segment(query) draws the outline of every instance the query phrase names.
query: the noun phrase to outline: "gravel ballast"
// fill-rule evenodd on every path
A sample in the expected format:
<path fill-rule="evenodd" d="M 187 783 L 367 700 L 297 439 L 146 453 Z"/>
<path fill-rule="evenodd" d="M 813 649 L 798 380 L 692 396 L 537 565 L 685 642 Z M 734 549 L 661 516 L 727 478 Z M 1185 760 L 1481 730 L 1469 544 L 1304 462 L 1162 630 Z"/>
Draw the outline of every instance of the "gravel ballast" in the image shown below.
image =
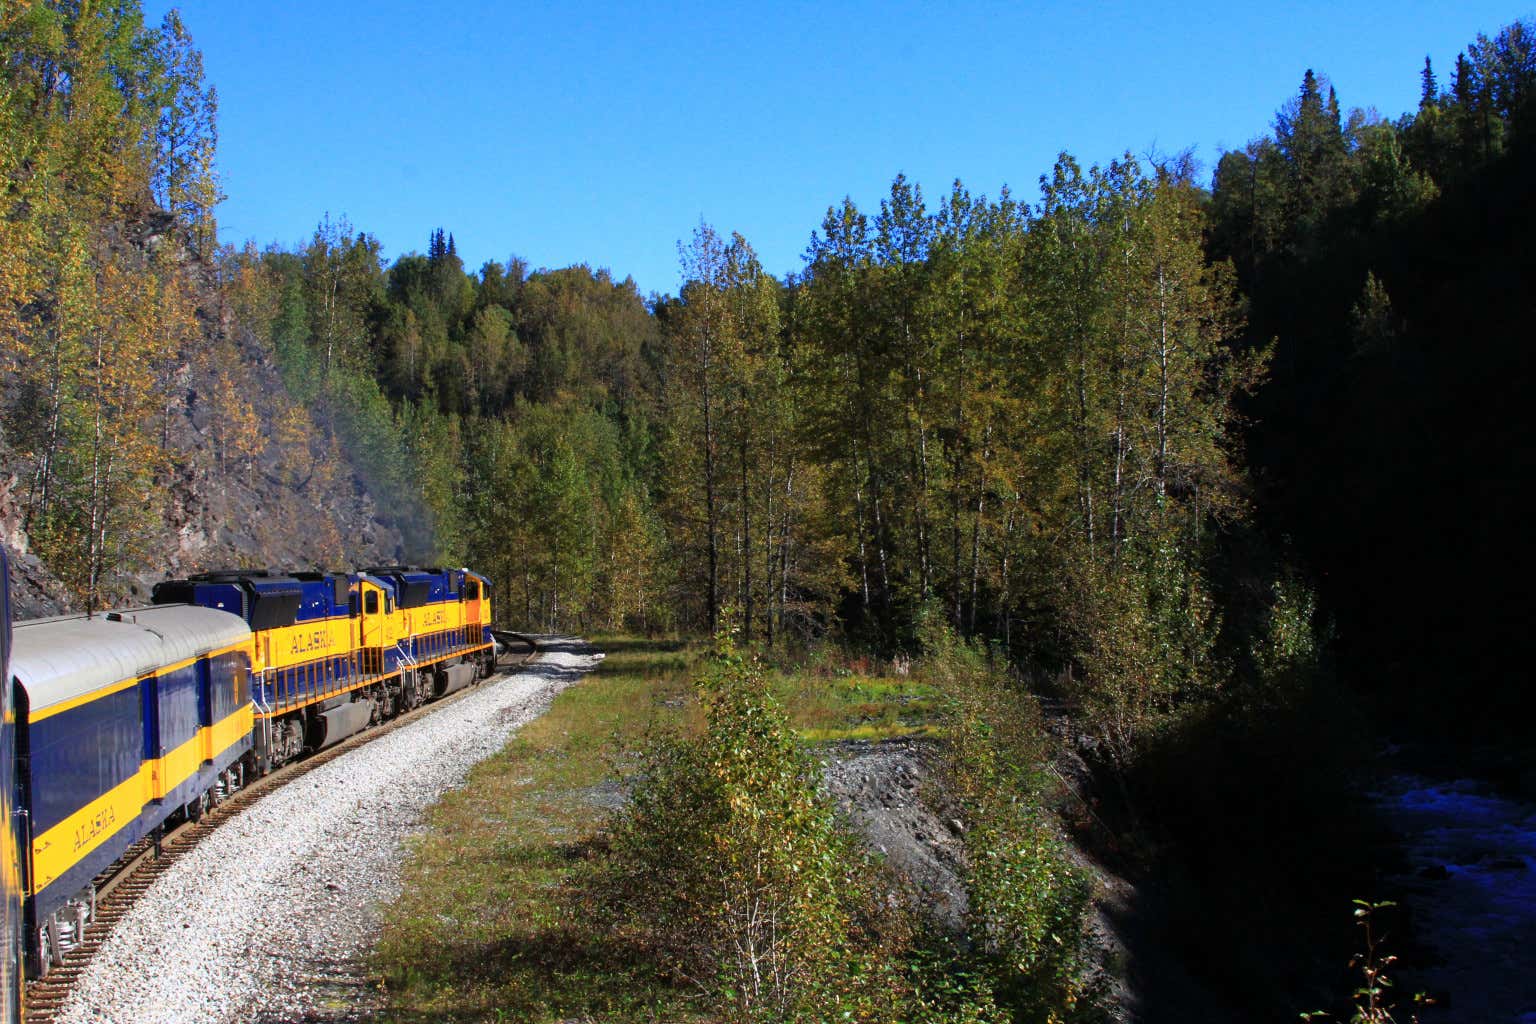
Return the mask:
<path fill-rule="evenodd" d="M 215 1024 L 225 1022 L 345 1019 L 371 998 L 359 966 L 376 938 L 380 905 L 397 892 L 405 839 L 419 828 L 423 813 L 443 792 L 462 784 L 472 766 L 499 750 L 518 728 L 543 712 L 557 693 L 594 668 L 602 656 L 577 640 L 546 641 L 539 660 L 514 674 L 483 683 L 461 700 L 348 752 L 266 796 L 211 834 L 160 877 L 106 940 L 55 1019 L 63 1024 Z"/>

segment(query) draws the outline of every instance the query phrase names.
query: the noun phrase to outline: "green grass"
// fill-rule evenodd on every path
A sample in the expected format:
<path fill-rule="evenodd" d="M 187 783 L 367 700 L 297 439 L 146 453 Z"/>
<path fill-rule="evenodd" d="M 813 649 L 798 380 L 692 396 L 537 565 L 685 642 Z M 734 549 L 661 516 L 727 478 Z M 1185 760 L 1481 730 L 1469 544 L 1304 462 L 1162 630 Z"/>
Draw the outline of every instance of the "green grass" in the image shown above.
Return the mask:
<path fill-rule="evenodd" d="M 655 728 L 698 729 L 701 717 L 690 686 L 691 668 L 702 649 L 679 642 L 606 637 L 595 642 L 608 656 L 597 672 L 560 695 L 546 714 L 523 728 L 505 749 L 475 768 L 464 787 L 446 795 L 429 813 L 423 835 L 411 845 L 403 873 L 402 896 L 386 909 L 376 962 L 388 994 L 387 1022 L 691 1021 L 703 1019 L 694 991 L 657 975 L 645 951 L 625 948 L 586 924 L 563 894 L 580 862 L 590 855 L 610 809 L 622 796 L 614 776 Z M 910 678 L 841 670 L 773 673 L 773 687 L 807 742 L 923 735 L 934 730 L 941 699 L 934 690 Z"/>
<path fill-rule="evenodd" d="M 911 677 L 841 672 L 822 674 L 778 672 L 772 678 L 773 690 L 786 707 L 798 734 L 809 742 L 860 740 L 874 741 L 933 734 L 942 709 L 942 699 L 935 689 Z"/>
<path fill-rule="evenodd" d="M 412 845 L 403 874 L 402 896 L 387 909 L 376 961 L 390 999 L 384 1020 L 401 1024 L 434 1021 L 688 1020 L 691 995 L 649 972 L 647 959 L 583 928 L 567 909 L 560 890 L 589 850 L 614 798 L 611 756 L 640 747 L 651 725 L 682 716 L 691 651 L 680 643 L 618 640 L 600 644 L 609 655 L 597 673 L 559 695 L 548 713 L 524 728 L 503 751 L 475 768 L 464 787 L 448 794 L 429 812 L 425 834 Z"/>

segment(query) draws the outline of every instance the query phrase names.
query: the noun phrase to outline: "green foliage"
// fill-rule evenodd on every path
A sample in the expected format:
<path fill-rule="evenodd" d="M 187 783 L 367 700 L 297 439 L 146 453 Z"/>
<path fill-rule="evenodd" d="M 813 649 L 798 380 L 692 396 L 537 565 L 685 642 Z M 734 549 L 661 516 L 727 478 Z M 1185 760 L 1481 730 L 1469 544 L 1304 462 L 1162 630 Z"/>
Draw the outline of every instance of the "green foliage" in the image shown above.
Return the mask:
<path fill-rule="evenodd" d="M 508 420 L 469 418 L 461 428 L 465 441 L 460 487 L 466 510 L 462 521 L 468 559 L 488 573 L 498 587 L 497 614 L 510 623 L 539 623 L 552 630 L 573 624 L 580 628 L 628 616 L 641 625 L 664 625 L 667 616 L 653 601 L 665 579 L 655 552 L 662 542 L 639 483 L 627 478 L 619 429 L 609 417 L 575 403 L 520 406 Z"/>
<path fill-rule="evenodd" d="M 1368 901 L 1356 899 L 1353 916 L 1362 933 L 1365 949 L 1352 958 L 1350 966 L 1359 970 L 1362 983 L 1352 993 L 1351 1024 L 1392 1024 L 1396 1019 L 1392 1012 L 1397 1007 L 1391 1000 L 1392 981 L 1387 972 L 1398 960 L 1397 955 L 1382 952 L 1382 941 L 1376 933 L 1375 920 L 1382 912 L 1397 907 L 1393 901 Z M 1330 1015 L 1322 1011 L 1310 1011 L 1299 1014 L 1303 1021 L 1320 1020 Z M 1435 1002 L 1419 991 L 1411 999 L 1415 1006 L 1430 1006 Z M 1416 1014 L 1409 1019 L 1417 1022 Z"/>
<path fill-rule="evenodd" d="M 1082 997 L 1082 926 L 1090 892 L 1083 874 L 1072 866 L 1055 825 L 1016 802 L 1006 808 L 988 807 L 981 816 L 983 824 L 968 836 L 968 854 L 973 861 L 968 877 L 968 894 L 975 906 L 971 920 L 974 938 L 990 960 L 999 1002 L 1014 1008 L 1023 1019 L 1044 1021 L 1072 1015 Z"/>
<path fill-rule="evenodd" d="M 815 765 L 799 748 L 782 709 L 770 692 L 756 663 L 743 659 L 723 634 L 708 672 L 696 685 L 707 717 L 703 735 L 694 740 L 663 738 L 649 746 L 631 780 L 631 803 L 614 824 L 610 854 L 597 869 L 591 884 L 619 927 L 643 938 L 673 973 L 699 987 L 736 1019 L 870 1019 L 882 997 L 874 975 L 879 966 L 857 942 L 861 916 L 871 910 L 863 884 L 864 858 L 836 825 L 831 808 L 819 790 Z"/>
<path fill-rule="evenodd" d="M 1039 714 L 1032 698 L 1008 680 L 978 647 L 960 641 L 942 624 L 926 629 L 924 677 L 950 694 L 952 714 L 946 783 L 966 818 L 968 929 L 977 961 L 960 960 L 951 968 L 984 979 L 998 1005 L 1008 1008 L 1017 1022 L 1091 1019 L 1095 1012 L 1084 980 L 1087 964 L 1083 931 L 1091 894 L 1086 873 L 1074 864 L 1050 803 L 1050 789 L 1043 772 L 1047 756 Z"/>
<path fill-rule="evenodd" d="M 1476 743 L 1517 730 L 1525 636 L 1506 610 L 1519 604 L 1533 570 L 1527 551 L 1500 540 L 1520 531 L 1516 507 L 1494 497 L 1498 482 L 1524 473 L 1528 459 L 1493 441 L 1522 402 L 1530 372 L 1529 309 L 1521 298 L 1531 271 L 1527 242 L 1536 219 L 1528 185 L 1536 162 L 1532 25 L 1519 21 L 1473 39 L 1449 69 L 1420 68 L 1417 108 L 1388 123 L 1366 109 L 1339 114 L 1328 87 L 1313 75 L 1303 81 L 1299 101 L 1286 105 L 1272 135 L 1222 156 L 1210 201 L 1210 252 L 1232 261 L 1249 308 L 1242 346 L 1274 346 L 1274 380 L 1243 408 L 1252 421 L 1245 431 L 1261 524 L 1271 535 L 1291 538 L 1294 558 L 1317 584 L 1317 603 L 1338 622 L 1337 649 L 1345 677 L 1411 698 L 1393 701 L 1403 714 L 1424 708 L 1426 733 L 1442 741 L 1446 726 L 1463 722 Z M 1463 703 L 1449 720 L 1432 696 L 1452 675 L 1487 679 L 1480 700 Z M 1452 614 L 1428 594 L 1455 595 Z"/>
<path fill-rule="evenodd" d="M 217 94 L 213 85 L 205 85 L 202 59 L 178 10 L 172 9 L 166 15 L 152 45 L 160 93 L 153 101 L 158 108 L 157 153 L 152 184 L 157 201 L 190 228 L 199 252 L 210 255 L 217 248 L 217 232 L 213 209 L 223 199 L 214 163 L 217 144 Z"/>
<path fill-rule="evenodd" d="M 1365 284 L 1360 297 L 1351 310 L 1352 327 L 1357 349 L 1364 356 L 1390 353 L 1394 339 L 1398 333 L 1390 299 L 1384 286 L 1374 273 L 1368 272 Z"/>
<path fill-rule="evenodd" d="M 197 129 L 171 124 L 176 110 L 203 102 L 200 61 L 178 20 L 170 19 L 157 31 L 146 29 L 138 2 L 69 5 L 22 0 L 0 8 L 0 225 L 0 369 L 5 377 L 3 426 L 21 461 L 23 527 L 84 606 L 97 607 L 114 599 L 112 576 L 140 567 L 146 541 L 163 509 L 163 418 L 174 397 L 176 369 L 201 337 L 180 255 L 183 242 L 209 225 L 217 188 L 187 190 L 151 244 L 145 225 L 161 221 L 149 196 L 190 144 L 197 150 L 197 174 L 177 176 L 178 181 L 213 175 L 212 108 Z"/>
<path fill-rule="evenodd" d="M 394 417 L 394 431 L 402 439 L 412 478 L 419 493 L 422 510 L 430 516 L 432 549 L 431 560 L 438 564 L 467 564 L 467 540 L 462 489 L 465 482 L 463 470 L 463 445 L 459 419 L 413 403 L 403 403 Z"/>
<path fill-rule="evenodd" d="M 781 326 L 778 284 L 764 272 L 751 246 L 738 234 L 728 240 L 702 224 L 687 246 L 680 246 L 685 280 L 678 301 L 667 306 L 663 440 L 664 509 L 680 561 L 680 577 L 704 625 L 715 630 L 723 603 L 737 605 L 745 640 L 782 633 L 790 617 L 789 594 L 801 582 L 797 554 L 808 545 L 807 484 L 815 475 L 804 470 L 792 441 L 794 389 Z"/>
<path fill-rule="evenodd" d="M 922 643 L 934 614 L 965 633 L 1001 639 L 1010 655 L 1065 671 L 1101 730 L 1126 754 L 1142 732 L 1221 689 L 1228 671 L 1216 651 L 1223 620 L 1206 566 L 1212 536 L 1246 514 L 1236 449 L 1237 400 L 1258 386 L 1265 354 L 1236 355 L 1227 344 L 1243 323 L 1230 265 L 1209 262 L 1203 251 L 1204 200 L 1186 160 L 1145 169 L 1130 157 L 1086 170 L 1064 153 L 1043 184 L 1038 208 L 971 195 L 959 183 L 933 213 L 919 189 L 898 177 L 873 223 L 849 203 L 827 214 L 796 302 L 794 373 L 805 381 L 804 425 L 810 458 L 827 467 L 825 500 L 842 509 L 839 544 L 859 583 L 853 622 L 890 644 Z"/>
<path fill-rule="evenodd" d="M 1317 668 L 1321 645 L 1315 620 L 1317 612 L 1315 593 L 1293 574 L 1278 580 L 1274 584 L 1265 633 L 1257 642 L 1252 654 L 1262 676 L 1273 683 L 1307 677 Z"/>
<path fill-rule="evenodd" d="M 604 273 L 579 268 L 528 275 L 522 266 L 487 265 L 478 281 L 465 273 L 448 234 L 435 230 L 426 256 L 407 254 L 386 271 L 380 266 L 378 240 L 328 216 L 300 250 L 232 253 L 225 263 L 242 316 L 270 346 L 290 390 L 347 455 L 378 504 L 380 517 L 402 531 L 407 559 L 473 564 L 493 577 L 497 593 L 493 608 L 502 624 L 559 629 L 626 621 L 643 628 L 666 627 L 673 619 L 659 598 L 669 579 L 665 538 L 655 508 L 650 373 L 644 362 L 654 328 L 630 281 L 617 285 Z"/>

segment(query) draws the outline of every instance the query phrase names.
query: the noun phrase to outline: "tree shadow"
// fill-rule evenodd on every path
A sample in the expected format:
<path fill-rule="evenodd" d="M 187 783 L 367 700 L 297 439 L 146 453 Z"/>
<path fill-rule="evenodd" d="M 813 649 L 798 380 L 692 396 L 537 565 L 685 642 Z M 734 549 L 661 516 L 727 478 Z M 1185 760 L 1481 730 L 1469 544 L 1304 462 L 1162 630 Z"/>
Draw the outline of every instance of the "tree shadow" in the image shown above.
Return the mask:
<path fill-rule="evenodd" d="M 432 963 L 432 990 L 454 993 L 454 1005 L 423 1008 L 393 1006 L 383 1019 L 396 1024 L 498 1020 L 569 1019 L 617 1015 L 622 1019 L 651 1017 L 643 1008 L 686 1001 L 691 993 L 658 971 L 654 952 L 645 944 L 614 935 L 594 935 L 583 927 L 554 927 L 484 943 L 469 943 L 436 950 L 423 950 L 423 963 Z"/>

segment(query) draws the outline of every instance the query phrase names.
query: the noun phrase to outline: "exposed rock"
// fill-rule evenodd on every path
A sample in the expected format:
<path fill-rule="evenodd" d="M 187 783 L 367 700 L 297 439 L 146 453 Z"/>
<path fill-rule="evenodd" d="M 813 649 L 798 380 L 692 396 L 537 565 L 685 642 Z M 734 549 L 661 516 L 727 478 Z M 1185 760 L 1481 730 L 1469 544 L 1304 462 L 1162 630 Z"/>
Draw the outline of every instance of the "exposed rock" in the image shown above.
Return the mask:
<path fill-rule="evenodd" d="M 968 903 L 962 877 L 965 860 L 957 809 L 943 806 L 943 795 L 931 785 L 936 749 L 933 741 L 901 739 L 880 742 L 852 741 L 828 745 L 824 750 L 823 779 L 841 814 L 912 888 L 920 911 L 941 928 L 951 932 L 961 931 Z"/>
<path fill-rule="evenodd" d="M 40 618 L 64 613 L 70 609 L 68 594 L 64 587 L 30 551 L 30 541 L 24 529 L 21 504 L 17 494 L 19 479 L 16 475 L 0 472 L 0 541 L 6 549 L 11 563 L 11 589 L 12 613 L 15 618 Z M 0 439 L 0 456 L 6 466 L 14 464 L 9 448 Z"/>
<path fill-rule="evenodd" d="M 168 462 L 156 480 L 161 521 L 151 524 L 145 549 L 154 556 L 108 573 L 103 585 L 107 607 L 146 602 L 154 582 L 194 572 L 222 568 L 348 569 L 360 564 L 400 560 L 404 554 L 400 532 L 378 521 L 380 504 L 348 459 L 317 426 L 298 439 L 279 437 L 278 419 L 294 405 L 266 346 L 228 311 L 213 268 L 193 255 L 170 215 L 150 208 L 113 231 L 116 248 L 143 251 L 174 244 L 184 272 L 195 287 L 203 336 L 187 348 L 171 375 L 163 420 L 156 425 Z M 13 562 L 13 617 L 31 618 L 74 610 L 69 592 L 35 554 L 23 526 L 24 485 L 34 466 L 0 437 L 0 538 Z M 252 414 L 258 451 L 252 458 L 229 452 L 212 400 L 223 378 Z M 0 374 L 0 400 L 18 401 L 6 377 Z M 303 479 L 276 467 L 315 466 Z"/>

